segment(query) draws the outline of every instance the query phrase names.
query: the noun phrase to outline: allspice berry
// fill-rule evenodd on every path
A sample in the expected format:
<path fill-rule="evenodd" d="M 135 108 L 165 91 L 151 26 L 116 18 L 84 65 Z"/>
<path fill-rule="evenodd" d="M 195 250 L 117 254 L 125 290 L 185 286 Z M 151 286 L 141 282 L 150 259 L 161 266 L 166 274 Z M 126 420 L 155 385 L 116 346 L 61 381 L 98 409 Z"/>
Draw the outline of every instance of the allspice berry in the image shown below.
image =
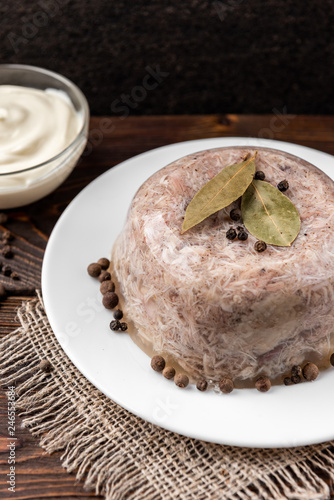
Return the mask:
<path fill-rule="evenodd" d="M 52 366 L 50 362 L 47 360 L 45 359 L 41 361 L 38 366 L 40 367 L 38 368 L 44 372 L 48 373 L 52 370 Z"/>
<path fill-rule="evenodd" d="M 223 378 L 219 383 L 219 388 L 222 393 L 227 394 L 231 393 L 233 391 L 234 387 L 233 381 L 231 379 L 227 378 Z"/>
<path fill-rule="evenodd" d="M 260 378 L 256 380 L 255 385 L 256 389 L 261 392 L 267 392 L 271 387 L 271 383 L 268 377 L 260 377 Z"/>
<path fill-rule="evenodd" d="M 264 241 L 259 240 L 257 240 L 254 246 L 255 250 L 260 253 L 266 250 L 267 249 L 267 245 Z"/>
<path fill-rule="evenodd" d="M 107 270 L 110 264 L 110 263 L 109 259 L 105 258 L 101 258 L 96 262 L 101 265 L 102 270 Z"/>
<path fill-rule="evenodd" d="M 333 353 L 330 358 L 330 362 L 333 367 L 334 365 L 334 353 Z"/>
<path fill-rule="evenodd" d="M 174 368 L 171 366 L 166 366 L 163 370 L 163 375 L 166 379 L 170 380 L 174 378 L 175 374 L 176 373 Z"/>
<path fill-rule="evenodd" d="M 102 302 L 105 308 L 110 309 L 112 309 L 116 307 L 119 301 L 119 299 L 116 293 L 112 292 L 107 292 L 103 295 Z"/>
<path fill-rule="evenodd" d="M 303 374 L 304 378 L 308 381 L 313 381 L 317 378 L 319 374 L 319 370 L 318 366 L 313 363 L 308 363 L 304 366 L 303 370 Z"/>
<path fill-rule="evenodd" d="M 90 276 L 95 278 L 99 276 L 101 272 L 101 267 L 99 264 L 95 263 L 92 263 L 88 266 L 87 271 Z"/>
<path fill-rule="evenodd" d="M 207 390 L 208 384 L 206 380 L 202 379 L 201 379 L 196 382 L 196 387 L 199 391 L 203 392 Z"/>
<path fill-rule="evenodd" d="M 183 374 L 177 374 L 174 379 L 175 383 L 178 387 L 183 388 L 187 387 L 189 383 L 189 379 L 187 375 Z"/>
<path fill-rule="evenodd" d="M 154 371 L 158 372 L 162 372 L 165 367 L 165 360 L 162 356 L 158 355 L 156 355 L 152 357 L 151 362 L 151 366 Z"/>
<path fill-rule="evenodd" d="M 103 295 L 108 292 L 114 292 L 115 290 L 115 285 L 112 281 L 108 280 L 110 281 L 103 281 L 100 286 L 100 290 Z M 118 317 L 117 319 L 119 319 Z"/>
<path fill-rule="evenodd" d="M 98 278 L 98 279 L 101 283 L 105 281 L 111 280 L 111 274 L 107 271 L 102 271 Z"/>

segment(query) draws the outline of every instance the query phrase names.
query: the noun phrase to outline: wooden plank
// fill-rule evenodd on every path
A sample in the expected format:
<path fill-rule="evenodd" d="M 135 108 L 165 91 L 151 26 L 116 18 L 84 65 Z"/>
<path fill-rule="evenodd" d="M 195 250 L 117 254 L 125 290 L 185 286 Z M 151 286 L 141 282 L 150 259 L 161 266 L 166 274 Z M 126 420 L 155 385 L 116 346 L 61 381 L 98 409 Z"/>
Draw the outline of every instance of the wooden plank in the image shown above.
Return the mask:
<path fill-rule="evenodd" d="M 5 301 L 0 303 L 0 337 L 1 337 L 15 330 L 19 325 L 17 317 L 17 310 L 21 305 L 23 300 L 29 299 L 29 297 L 20 296 L 16 297 L 10 297 Z"/>
<path fill-rule="evenodd" d="M 34 295 L 35 289 L 40 287 L 42 260 L 48 238 L 56 222 L 63 211 L 75 196 L 92 180 L 113 166 L 135 155 L 156 147 L 187 140 L 215 137 L 256 137 L 271 138 L 304 145 L 334 154 L 334 116 L 297 116 L 285 115 L 283 109 L 277 109 L 270 115 L 226 115 L 222 114 L 199 116 L 167 116 L 129 117 L 125 119 L 105 117 L 92 117 L 90 127 L 90 136 L 88 146 L 79 164 L 64 184 L 46 198 L 27 207 L 7 211 L 9 218 L 8 223 L 0 227 L 0 235 L 7 228 L 15 235 L 12 244 L 14 256 L 11 260 L 0 257 L 0 261 L 11 266 L 13 271 L 19 272 L 20 280 L 14 281 L 0 273 L 0 282 L 8 289 L 8 298 L 0 304 L 0 335 L 4 335 L 18 327 L 16 312 L 22 301 Z M 37 442 L 26 429 L 18 426 L 17 436 L 21 441 L 21 446 L 17 451 L 17 492 L 13 498 L 18 499 L 67 499 L 74 498 L 86 500 L 94 495 L 83 491 L 82 485 L 76 483 L 73 475 L 69 475 L 60 467 L 59 452 L 50 457 L 41 450 Z M 0 436 L 7 436 L 7 399 L 3 389 L 0 393 Z M 0 495 L 4 492 L 3 498 L 12 498 L 7 494 L 4 476 L 8 471 L 6 452 L 1 453 L 1 438 L 0 441 Z M 334 488 L 331 484 L 331 493 L 334 498 Z"/>

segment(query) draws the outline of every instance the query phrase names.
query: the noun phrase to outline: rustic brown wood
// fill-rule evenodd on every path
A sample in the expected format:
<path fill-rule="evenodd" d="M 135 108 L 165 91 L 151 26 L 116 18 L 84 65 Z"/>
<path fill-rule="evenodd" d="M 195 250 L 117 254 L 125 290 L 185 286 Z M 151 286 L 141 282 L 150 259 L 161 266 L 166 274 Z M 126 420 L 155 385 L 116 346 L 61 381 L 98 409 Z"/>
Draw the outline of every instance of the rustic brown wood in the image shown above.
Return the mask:
<path fill-rule="evenodd" d="M 16 312 L 22 301 L 34 295 L 36 288 L 40 288 L 40 281 L 42 261 L 48 238 L 58 218 L 69 203 L 88 183 L 114 165 L 135 155 L 159 146 L 182 141 L 213 137 L 228 137 L 235 136 L 271 138 L 300 144 L 334 154 L 334 116 L 297 116 L 281 115 L 277 113 L 269 116 L 239 115 L 130 117 L 125 119 L 105 117 L 95 117 L 91 119 L 90 134 L 88 146 L 79 164 L 64 184 L 46 198 L 27 207 L 8 211 L 9 219 L 5 226 L 0 226 L 0 238 L 5 228 L 13 232 L 14 238 L 11 244 L 15 257 L 7 259 L 0 255 L 0 262 L 10 265 L 13 271 L 19 272 L 20 280 L 14 281 L 0 273 L 0 283 L 4 284 L 8 292 L 8 298 L 0 304 L 0 335 L 3 336 L 18 327 Z M 36 439 L 17 422 L 17 437 L 22 445 L 17 451 L 17 492 L 11 495 L 7 490 L 5 475 L 8 471 L 7 455 L 3 448 L 4 440 L 8 435 L 7 422 L 7 400 L 5 391 L 1 390 L 0 395 L 0 497 L 20 499 L 66 499 L 75 498 L 85 500 L 92 497 L 93 493 L 84 492 L 82 485 L 76 483 L 74 475 L 68 475 L 61 466 L 59 460 L 60 452 L 48 457 L 39 446 Z M 334 488 L 331 484 L 333 499 Z"/>

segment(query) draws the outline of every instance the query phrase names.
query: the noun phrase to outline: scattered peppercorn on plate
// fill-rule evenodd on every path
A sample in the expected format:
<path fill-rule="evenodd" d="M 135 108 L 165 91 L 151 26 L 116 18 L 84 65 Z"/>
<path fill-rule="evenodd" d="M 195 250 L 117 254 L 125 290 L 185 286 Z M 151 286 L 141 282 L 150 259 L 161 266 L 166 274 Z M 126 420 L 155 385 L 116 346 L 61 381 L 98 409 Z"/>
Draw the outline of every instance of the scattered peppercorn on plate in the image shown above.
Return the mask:
<path fill-rule="evenodd" d="M 334 383 L 334 370 L 327 359 L 328 368 L 317 373 L 317 363 L 312 359 L 300 366 L 293 363 L 284 383 L 279 383 L 260 371 L 259 366 L 268 364 L 268 355 L 274 359 L 277 354 L 274 348 L 258 360 L 231 362 L 228 376 L 212 374 L 210 383 L 210 362 L 198 370 L 205 375 L 199 376 L 188 352 L 181 370 L 170 365 L 168 356 L 161 355 L 161 359 L 152 359 L 136 345 L 126 331 L 130 318 L 106 267 L 113 246 L 116 267 L 120 261 L 119 252 L 123 251 L 122 262 L 131 268 L 138 247 L 135 239 L 131 250 L 118 239 L 132 216 L 129 207 L 140 186 L 162 168 L 195 153 L 216 148 L 234 148 L 229 165 L 240 165 L 232 168 L 227 181 L 220 176 L 219 187 L 211 185 L 198 195 L 189 218 L 191 227 L 184 228 L 183 241 L 197 236 L 199 243 L 206 224 L 210 231 L 217 231 L 228 253 L 251 244 L 252 260 L 257 263 L 261 284 L 271 262 L 278 262 L 277 255 L 289 256 L 281 259 L 281 268 L 291 272 L 292 253 L 300 244 L 305 272 L 312 267 L 314 256 L 308 246 L 311 237 L 303 232 L 306 217 L 318 217 L 321 207 L 315 206 L 311 214 L 296 205 L 296 213 L 290 200 L 297 200 L 299 195 L 288 174 L 275 180 L 276 192 L 264 185 L 270 176 L 270 165 L 254 174 L 253 158 L 260 158 L 264 147 L 301 158 L 305 186 L 311 179 L 305 162 L 311 163 L 334 180 L 334 158 L 330 155 L 298 145 L 269 140 L 249 138 L 218 138 L 186 142 L 162 147 L 134 157 L 111 169 L 87 186 L 72 202 L 60 218 L 53 231 L 46 250 L 42 274 L 42 289 L 46 311 L 53 330 L 64 351 L 88 380 L 114 401 L 133 413 L 159 426 L 184 435 L 218 443 L 254 447 L 289 447 L 316 443 L 334 438 L 334 401 L 328 397 Z M 268 302 L 268 328 L 258 337 L 259 347 L 266 341 L 266 333 L 274 336 L 281 329 L 280 321 L 295 323 L 278 310 L 271 325 L 272 308 L 278 308 L 284 290 L 277 279 L 265 282 L 275 306 Z M 311 331 L 304 329 L 302 335 L 309 341 L 321 321 L 320 314 L 302 318 L 314 308 L 313 299 L 323 301 L 319 286 L 310 291 L 309 308 L 301 314 L 301 292 L 289 296 L 284 306 L 288 312 L 292 306 L 303 322 L 307 320 Z M 260 280 L 251 275 L 253 264 L 241 289 L 233 293 L 234 310 L 242 310 L 242 299 L 257 294 Z M 238 172 L 240 183 L 233 187 L 235 199 L 244 197 L 241 206 L 234 206 L 229 193 L 225 193 L 223 188 Z M 244 389 L 235 384 L 237 369 L 243 370 L 247 377 L 247 365 L 254 382 Z M 318 261 L 334 250 L 328 245 L 331 233 L 329 228 L 322 240 Z M 154 232 L 145 232 L 145 239 L 154 242 L 159 238 L 163 247 L 165 235 L 156 223 Z M 163 329 L 163 310 L 150 307 L 158 328 Z M 284 220 L 289 220 L 289 227 L 284 226 L 281 213 L 274 217 L 271 206 L 284 206 Z M 156 267 L 168 256 L 168 248 L 161 255 L 157 247 Z M 256 331 L 256 313 L 249 310 L 249 324 Z M 247 352 L 247 344 L 230 353 L 231 358 Z M 254 220 L 259 212 L 264 213 L 263 230 Z M 312 276 L 312 283 L 320 282 L 323 268 Z M 208 181 L 217 175 L 217 169 L 208 167 Z M 183 217 L 191 200 L 189 195 L 182 205 Z M 241 337 L 242 331 L 235 320 L 232 330 Z M 303 419 L 291 420 L 291 415 L 300 413 L 304 407 Z M 173 263 L 178 275 L 172 279 L 181 279 L 183 270 Z M 187 287 L 193 286 L 185 271 L 183 281 Z M 141 287 L 150 288 L 149 272 Z M 140 307 L 141 296 L 128 297 Z M 225 230 L 213 226 L 228 220 Z M 225 317 L 232 314 L 225 300 Z M 331 296 L 331 281 L 326 287 L 327 297 Z M 239 265 L 239 284 L 245 267 Z M 193 310 L 202 306 L 194 299 Z M 178 178 L 174 182 L 176 191 L 180 186 L 180 182 Z M 224 215 L 217 223 L 216 211 Z M 154 299 L 154 305 L 160 302 L 158 292 Z M 130 276 L 136 273 L 138 265 L 131 270 Z M 325 203 L 334 205 L 334 199 L 328 199 Z M 211 234 L 213 244 L 217 244 L 216 236 Z M 300 269 L 300 262 L 296 259 L 295 269 Z M 198 182 L 198 193 L 205 183 Z M 330 227 L 333 222 L 329 217 L 326 224 Z M 319 332 L 319 350 L 323 340 Z M 280 234 L 272 236 L 277 226 Z M 215 212 L 218 194 L 220 204 Z M 239 222 L 239 209 L 244 223 Z M 297 384 L 299 376 L 305 382 Z M 167 300 L 176 300 L 171 294 Z M 270 270 L 273 276 L 277 267 Z M 211 302 L 214 295 L 211 287 Z"/>

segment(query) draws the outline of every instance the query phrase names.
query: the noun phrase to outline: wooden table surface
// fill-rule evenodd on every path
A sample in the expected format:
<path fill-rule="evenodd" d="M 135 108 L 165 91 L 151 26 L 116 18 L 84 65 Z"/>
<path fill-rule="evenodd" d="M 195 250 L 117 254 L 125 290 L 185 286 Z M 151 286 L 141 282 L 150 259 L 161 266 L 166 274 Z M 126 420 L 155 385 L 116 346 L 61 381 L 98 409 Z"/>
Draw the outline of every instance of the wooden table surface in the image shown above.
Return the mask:
<path fill-rule="evenodd" d="M 9 220 L 4 226 L 0 226 L 0 236 L 5 227 L 14 234 L 15 238 L 12 243 L 14 259 L 0 259 L 20 275 L 20 281 L 14 281 L 0 273 L 0 283 L 4 284 L 8 293 L 7 299 L 0 304 L 0 335 L 3 336 L 17 328 L 16 311 L 22 301 L 35 295 L 35 288 L 40 288 L 41 269 L 44 251 L 50 234 L 59 216 L 76 195 L 92 180 L 113 166 L 133 156 L 156 147 L 187 140 L 217 137 L 231 137 L 236 136 L 272 138 L 308 146 L 334 155 L 334 116 L 290 116 L 276 110 L 272 115 L 258 116 L 240 115 L 170 116 L 117 118 L 95 117 L 91 119 L 89 144 L 79 164 L 64 184 L 46 198 L 29 206 L 8 211 Z M 67 474 L 60 464 L 60 453 L 49 456 L 39 447 L 36 439 L 32 437 L 28 431 L 18 425 L 16 436 L 20 439 L 20 446 L 17 450 L 16 479 L 16 493 L 7 492 L 6 476 L 8 472 L 7 425 L 7 399 L 5 393 L 0 391 L 0 498 L 31 499 L 86 499 L 94 497 L 93 493 L 86 493 L 80 483 L 76 483 L 74 475 Z M 334 499 L 334 487 L 332 493 Z"/>

